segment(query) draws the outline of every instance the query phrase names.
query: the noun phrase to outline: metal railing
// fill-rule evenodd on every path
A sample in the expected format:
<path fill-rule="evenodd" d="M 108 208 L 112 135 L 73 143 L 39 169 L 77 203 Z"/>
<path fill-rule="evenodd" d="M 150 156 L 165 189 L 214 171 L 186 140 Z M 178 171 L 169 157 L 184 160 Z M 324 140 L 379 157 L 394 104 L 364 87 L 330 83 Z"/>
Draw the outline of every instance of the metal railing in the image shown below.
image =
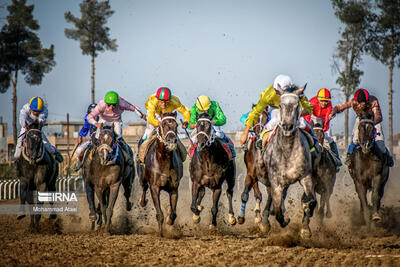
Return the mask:
<path fill-rule="evenodd" d="M 68 192 L 72 191 L 77 192 L 85 192 L 85 185 L 82 176 L 75 176 L 71 177 L 61 177 L 57 178 L 56 183 L 56 191 L 61 192 Z M 0 180 L 0 200 L 8 200 L 15 199 L 19 198 L 20 192 L 20 179 L 11 179 L 9 180 Z"/>

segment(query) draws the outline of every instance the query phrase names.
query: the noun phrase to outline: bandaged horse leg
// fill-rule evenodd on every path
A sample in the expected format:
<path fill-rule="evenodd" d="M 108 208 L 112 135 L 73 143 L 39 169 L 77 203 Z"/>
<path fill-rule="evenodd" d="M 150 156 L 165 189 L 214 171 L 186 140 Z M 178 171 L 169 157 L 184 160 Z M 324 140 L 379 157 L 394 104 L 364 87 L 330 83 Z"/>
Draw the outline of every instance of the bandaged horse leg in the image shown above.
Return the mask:
<path fill-rule="evenodd" d="M 310 219 L 313 215 L 313 213 L 317 203 L 314 190 L 313 183 L 311 175 L 307 175 L 309 176 L 304 177 L 300 182 L 303 187 L 304 191 L 304 193 L 301 200 L 304 214 L 303 215 L 301 234 L 302 238 L 307 238 L 311 237 L 311 231 L 309 227 Z"/>
<path fill-rule="evenodd" d="M 245 221 L 245 211 L 247 202 L 249 198 L 249 193 L 253 184 L 253 178 L 248 174 L 246 174 L 244 189 L 241 195 L 241 200 L 242 202 L 240 211 L 238 217 L 238 222 L 239 224 L 243 224 Z"/>

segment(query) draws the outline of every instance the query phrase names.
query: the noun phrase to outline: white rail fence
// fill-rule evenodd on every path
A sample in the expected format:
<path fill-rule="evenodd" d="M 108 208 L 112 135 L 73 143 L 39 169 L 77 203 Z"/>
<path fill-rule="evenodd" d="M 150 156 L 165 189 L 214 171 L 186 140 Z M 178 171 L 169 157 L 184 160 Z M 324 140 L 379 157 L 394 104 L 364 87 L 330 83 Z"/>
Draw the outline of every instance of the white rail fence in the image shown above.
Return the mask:
<path fill-rule="evenodd" d="M 75 176 L 73 177 L 61 177 L 57 178 L 56 183 L 56 190 L 59 192 L 68 192 L 72 191 L 77 192 L 85 192 L 85 188 L 84 181 L 82 176 Z M 19 179 L 11 179 L 9 180 L 0 180 L 0 200 L 8 200 L 15 199 L 19 198 L 20 192 L 20 183 Z"/>

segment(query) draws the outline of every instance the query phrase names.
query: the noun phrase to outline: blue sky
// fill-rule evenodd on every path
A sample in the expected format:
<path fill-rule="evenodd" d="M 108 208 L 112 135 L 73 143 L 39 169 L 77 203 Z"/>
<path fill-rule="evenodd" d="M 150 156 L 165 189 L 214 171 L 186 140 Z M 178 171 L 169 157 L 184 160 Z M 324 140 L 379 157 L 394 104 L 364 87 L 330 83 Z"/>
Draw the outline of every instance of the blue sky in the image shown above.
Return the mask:
<path fill-rule="evenodd" d="M 298 85 L 308 83 L 306 94 L 310 99 L 321 87 L 336 88 L 335 80 L 337 76 L 331 69 L 332 58 L 341 26 L 333 11 L 330 1 L 311 0 L 263 1 L 240 1 L 148 0 L 134 1 L 121 0 L 110 2 L 115 13 L 109 20 L 111 37 L 117 39 L 118 48 L 116 52 L 107 51 L 96 58 L 96 101 L 100 100 L 108 90 L 115 90 L 126 99 L 144 109 L 144 103 L 160 86 L 167 86 L 189 108 L 193 105 L 197 96 L 204 94 L 219 102 L 227 117 L 226 132 L 242 129 L 239 119 L 257 101 L 262 90 L 272 83 L 277 74 L 289 74 Z M 73 0 L 66 1 L 36 0 L 27 2 L 35 4 L 34 17 L 38 20 L 41 27 L 38 33 L 45 48 L 54 43 L 56 65 L 39 86 L 28 86 L 20 76 L 18 87 L 18 108 L 22 107 L 31 97 L 37 95 L 45 98 L 49 109 L 49 120 L 65 120 L 67 111 L 73 121 L 82 120 L 90 99 L 90 57 L 82 55 L 78 42 L 65 37 L 63 29 L 73 27 L 64 20 L 64 13 L 68 11 L 80 17 L 79 6 L 81 1 Z M 384 130 L 388 128 L 388 68 L 368 56 L 364 58 L 361 68 L 364 72 L 360 86 L 367 89 L 379 98 L 384 116 Z M 400 84 L 399 68 L 394 71 L 394 133 L 400 132 L 400 126 L 397 119 L 400 114 L 400 97 L 397 91 Z M 0 116 L 11 125 L 11 87 L 8 92 L 0 95 Z M 344 131 L 344 115 L 339 115 L 332 123 L 333 132 L 339 133 Z M 136 114 L 127 112 L 122 116 L 125 122 L 139 120 Z M 345 99 L 339 92 L 334 91 L 333 105 L 342 103 Z M 350 113 L 350 128 L 354 122 L 354 112 Z M 0 17 L 4 17 L 4 9 Z"/>

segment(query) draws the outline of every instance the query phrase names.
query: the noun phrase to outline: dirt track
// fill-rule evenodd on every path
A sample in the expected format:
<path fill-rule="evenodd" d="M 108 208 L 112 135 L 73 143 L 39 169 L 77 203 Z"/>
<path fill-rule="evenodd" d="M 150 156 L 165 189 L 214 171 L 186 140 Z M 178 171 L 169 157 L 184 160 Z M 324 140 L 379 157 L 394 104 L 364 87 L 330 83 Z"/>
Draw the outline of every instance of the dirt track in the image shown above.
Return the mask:
<path fill-rule="evenodd" d="M 271 217 L 272 231 L 266 236 L 261 236 L 254 222 L 254 201 L 252 192 L 246 212 L 246 221 L 244 225 L 228 226 L 226 209 L 227 201 L 225 194 L 221 196 L 217 230 L 209 230 L 211 193 L 207 191 L 204 201 L 205 210 L 201 213 L 202 220 L 199 225 L 193 225 L 189 208 L 190 201 L 188 177 L 184 176 L 181 184 L 178 205 L 178 216 L 175 227 L 165 228 L 166 238 L 158 238 L 154 211 L 151 199 L 145 209 L 138 207 L 139 185 L 135 180 L 136 187 L 131 199 L 135 205 L 132 211 L 128 213 L 123 209 L 125 202 L 120 194 L 114 215 L 111 236 L 103 234 L 101 229 L 90 233 L 86 201 L 80 198 L 80 214 L 72 216 L 60 216 L 54 221 L 50 221 L 46 215 L 41 224 L 41 234 L 31 234 L 28 229 L 29 219 L 18 221 L 12 215 L 1 215 L 0 220 L 0 266 L 43 265 L 202 265 L 210 266 L 221 265 L 240 265 L 311 266 L 315 265 L 378 266 L 400 266 L 400 192 L 399 169 L 394 169 L 389 179 L 383 201 L 383 224 L 375 230 L 368 231 L 365 226 L 360 226 L 356 214 L 358 204 L 353 183 L 346 171 L 340 171 L 331 201 L 334 217 L 326 220 L 323 227 L 319 227 L 313 219 L 311 225 L 313 236 L 310 240 L 301 240 L 298 233 L 301 218 L 300 201 L 301 191 L 299 185 L 294 185 L 290 188 L 286 203 L 287 209 L 287 216 L 291 218 L 291 224 L 282 230 Z M 238 174 L 234 202 L 235 213 L 238 213 L 244 175 L 243 165 L 240 158 L 238 162 Z M 167 194 L 162 194 L 164 216 L 167 209 Z"/>

